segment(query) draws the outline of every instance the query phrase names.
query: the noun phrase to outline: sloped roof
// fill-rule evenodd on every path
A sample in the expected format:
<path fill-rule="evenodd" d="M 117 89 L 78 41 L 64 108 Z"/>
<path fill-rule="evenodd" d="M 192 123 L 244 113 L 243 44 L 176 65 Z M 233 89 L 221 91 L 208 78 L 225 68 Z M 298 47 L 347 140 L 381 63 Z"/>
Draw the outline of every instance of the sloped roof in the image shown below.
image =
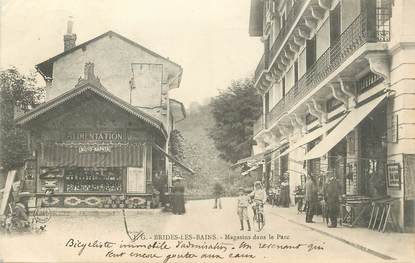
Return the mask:
<path fill-rule="evenodd" d="M 86 82 L 71 90 L 53 99 L 42 104 L 21 116 L 16 117 L 15 120 L 18 125 L 24 125 L 34 120 L 40 116 L 50 111 L 63 103 L 68 101 L 77 96 L 81 96 L 85 91 L 91 91 L 98 96 L 102 97 L 109 102 L 115 105 L 145 122 L 152 126 L 156 128 L 167 138 L 167 133 L 163 124 L 161 121 L 143 111 L 127 103 L 109 92 L 101 87 L 97 87 L 92 83 Z"/>
<path fill-rule="evenodd" d="M 171 63 L 175 65 L 181 69 L 181 66 L 174 62 L 166 58 L 131 40 L 111 30 L 94 38 L 76 46 L 57 55 L 47 60 L 36 65 L 35 67 L 37 70 L 45 79 L 52 78 L 53 68 L 53 62 L 66 55 L 81 48 L 83 48 L 90 44 L 103 38 L 108 36 L 111 37 L 115 36 L 135 46 L 144 50 L 148 53 L 156 57 L 163 59 L 167 62 Z"/>

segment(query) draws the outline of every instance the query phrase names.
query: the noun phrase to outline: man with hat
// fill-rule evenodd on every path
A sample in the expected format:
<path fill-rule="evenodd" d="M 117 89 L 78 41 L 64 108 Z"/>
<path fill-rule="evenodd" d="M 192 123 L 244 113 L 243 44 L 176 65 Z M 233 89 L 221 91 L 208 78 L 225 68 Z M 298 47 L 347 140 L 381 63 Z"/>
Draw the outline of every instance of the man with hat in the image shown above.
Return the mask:
<path fill-rule="evenodd" d="M 318 202 L 318 191 L 316 182 L 314 178 L 311 174 L 308 174 L 305 186 L 305 191 L 306 211 L 306 223 L 313 223 L 313 221 L 312 221 Z"/>
<path fill-rule="evenodd" d="M 337 220 L 339 209 L 339 192 L 337 182 L 333 172 L 329 171 L 327 174 L 328 181 L 325 186 L 324 189 L 324 199 L 327 205 L 327 215 L 330 221 L 329 228 L 333 228 L 337 227 Z"/>

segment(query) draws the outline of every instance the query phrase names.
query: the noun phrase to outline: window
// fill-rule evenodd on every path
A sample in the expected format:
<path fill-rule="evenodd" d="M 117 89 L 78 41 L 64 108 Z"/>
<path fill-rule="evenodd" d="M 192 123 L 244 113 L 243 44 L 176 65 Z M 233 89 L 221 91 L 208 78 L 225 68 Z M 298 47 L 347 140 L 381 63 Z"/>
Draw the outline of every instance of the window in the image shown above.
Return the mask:
<path fill-rule="evenodd" d="M 336 4 L 338 5 L 331 11 L 330 12 L 330 46 L 334 46 L 333 45 L 338 39 L 341 33 L 341 13 L 340 4 Z"/>
<path fill-rule="evenodd" d="M 295 84 L 294 81 L 294 67 L 292 66 L 287 72 L 285 76 L 286 82 L 286 87 L 285 92 L 288 93 L 294 85 Z"/>
<path fill-rule="evenodd" d="M 265 94 L 265 112 L 268 113 L 270 108 L 269 105 L 270 107 L 269 102 L 270 104 L 269 96 L 269 92 L 268 92 L 266 93 Z"/>
<path fill-rule="evenodd" d="M 391 7 L 391 0 L 377 0 L 376 5 L 376 23 L 377 39 L 380 41 L 389 41 L 390 39 L 390 27 Z"/>
<path fill-rule="evenodd" d="M 307 40 L 306 45 L 306 68 L 308 72 L 314 63 L 315 63 L 316 59 L 316 37 L 314 36 L 311 40 Z"/>
<path fill-rule="evenodd" d="M 297 59 L 294 63 L 294 83 L 297 83 L 299 78 L 299 72 L 298 65 L 298 61 Z"/>
<path fill-rule="evenodd" d="M 276 104 L 280 101 L 282 97 L 281 86 L 281 82 L 277 82 L 279 83 L 275 83 L 273 87 L 274 89 L 273 93 L 274 95 L 274 103 Z"/>
<path fill-rule="evenodd" d="M 299 78 L 301 78 L 306 72 L 306 50 L 304 49 L 299 56 L 298 61 L 298 66 Z"/>
<path fill-rule="evenodd" d="M 286 84 L 285 81 L 285 75 L 282 79 L 282 97 L 284 98 L 286 93 L 285 90 L 286 89 L 285 84 Z"/>
<path fill-rule="evenodd" d="M 280 19 L 280 29 L 283 29 L 285 27 L 286 15 L 285 11 L 281 14 Z"/>
<path fill-rule="evenodd" d="M 272 109 L 275 103 L 274 87 L 274 85 L 272 85 L 271 88 L 270 87 L 268 94 L 269 92 L 269 106 L 270 104 L 269 108 Z"/>

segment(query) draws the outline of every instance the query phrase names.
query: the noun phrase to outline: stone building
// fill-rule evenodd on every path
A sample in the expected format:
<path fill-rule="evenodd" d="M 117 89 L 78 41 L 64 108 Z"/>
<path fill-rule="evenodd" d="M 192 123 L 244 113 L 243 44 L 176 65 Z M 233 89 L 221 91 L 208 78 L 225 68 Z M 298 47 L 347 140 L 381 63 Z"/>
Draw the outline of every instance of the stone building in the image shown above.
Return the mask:
<path fill-rule="evenodd" d="M 333 172 L 338 180 L 341 193 L 345 199 L 359 200 L 362 204 L 378 200 L 387 200 L 391 206 L 390 213 L 400 227 L 409 229 L 414 227 L 414 183 L 415 125 L 414 121 L 415 111 L 414 86 L 415 68 L 415 30 L 410 19 L 415 6 L 415 1 L 367 0 L 251 0 L 249 34 L 260 39 L 265 47 L 255 72 L 255 87 L 263 97 L 263 113 L 254 126 L 254 138 L 257 143 L 253 150 L 257 160 L 259 155 L 265 163 L 263 169 L 271 187 L 280 183 L 282 174 L 288 172 L 291 197 L 293 202 L 295 187 L 304 184 L 305 173 L 313 174 L 319 181 L 320 192 L 324 183 L 327 171 Z"/>
<path fill-rule="evenodd" d="M 72 23 L 68 22 L 68 31 L 64 38 L 64 52 L 36 65 L 36 69 L 43 77 L 46 83 L 46 101 L 27 113 L 16 118 L 17 124 L 27 130 L 32 158 L 26 161 L 24 182 L 22 191 L 28 193 L 32 201 L 44 195 L 46 189 L 52 189 L 54 194 L 51 200 L 43 199 L 49 206 L 64 207 L 121 207 L 138 208 L 154 206 L 158 204 L 159 193 L 168 193 L 172 178 L 172 162 L 192 173 L 192 170 L 177 160 L 168 153 L 170 133 L 174 130 L 175 122 L 185 118 L 184 106 L 179 101 L 170 99 L 169 94 L 172 89 L 179 88 L 182 72 L 181 66 L 130 40 L 112 31 L 107 32 L 81 44 L 76 46 L 76 36 L 72 31 Z"/>

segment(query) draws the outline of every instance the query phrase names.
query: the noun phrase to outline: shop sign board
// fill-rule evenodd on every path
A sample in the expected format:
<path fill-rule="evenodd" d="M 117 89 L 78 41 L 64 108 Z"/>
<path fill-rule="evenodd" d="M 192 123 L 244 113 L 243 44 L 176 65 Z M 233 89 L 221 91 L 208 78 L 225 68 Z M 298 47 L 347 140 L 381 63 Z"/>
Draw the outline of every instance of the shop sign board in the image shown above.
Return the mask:
<path fill-rule="evenodd" d="M 389 132 L 390 132 L 389 137 L 389 142 L 393 143 L 397 143 L 398 141 L 398 116 L 397 114 L 393 114 L 391 117 L 390 129 Z"/>
<path fill-rule="evenodd" d="M 64 139 L 67 141 L 123 141 L 125 138 L 125 133 L 121 131 L 69 131 L 65 133 Z"/>
<path fill-rule="evenodd" d="M 95 145 L 80 145 L 78 149 L 79 149 L 79 153 L 88 153 L 92 152 L 107 153 L 111 152 L 111 145 L 101 145 L 97 144 Z"/>
<path fill-rule="evenodd" d="M 389 163 L 391 164 L 387 164 L 387 177 L 388 187 L 391 188 L 401 188 L 401 173 L 400 164 L 398 163 Z"/>

